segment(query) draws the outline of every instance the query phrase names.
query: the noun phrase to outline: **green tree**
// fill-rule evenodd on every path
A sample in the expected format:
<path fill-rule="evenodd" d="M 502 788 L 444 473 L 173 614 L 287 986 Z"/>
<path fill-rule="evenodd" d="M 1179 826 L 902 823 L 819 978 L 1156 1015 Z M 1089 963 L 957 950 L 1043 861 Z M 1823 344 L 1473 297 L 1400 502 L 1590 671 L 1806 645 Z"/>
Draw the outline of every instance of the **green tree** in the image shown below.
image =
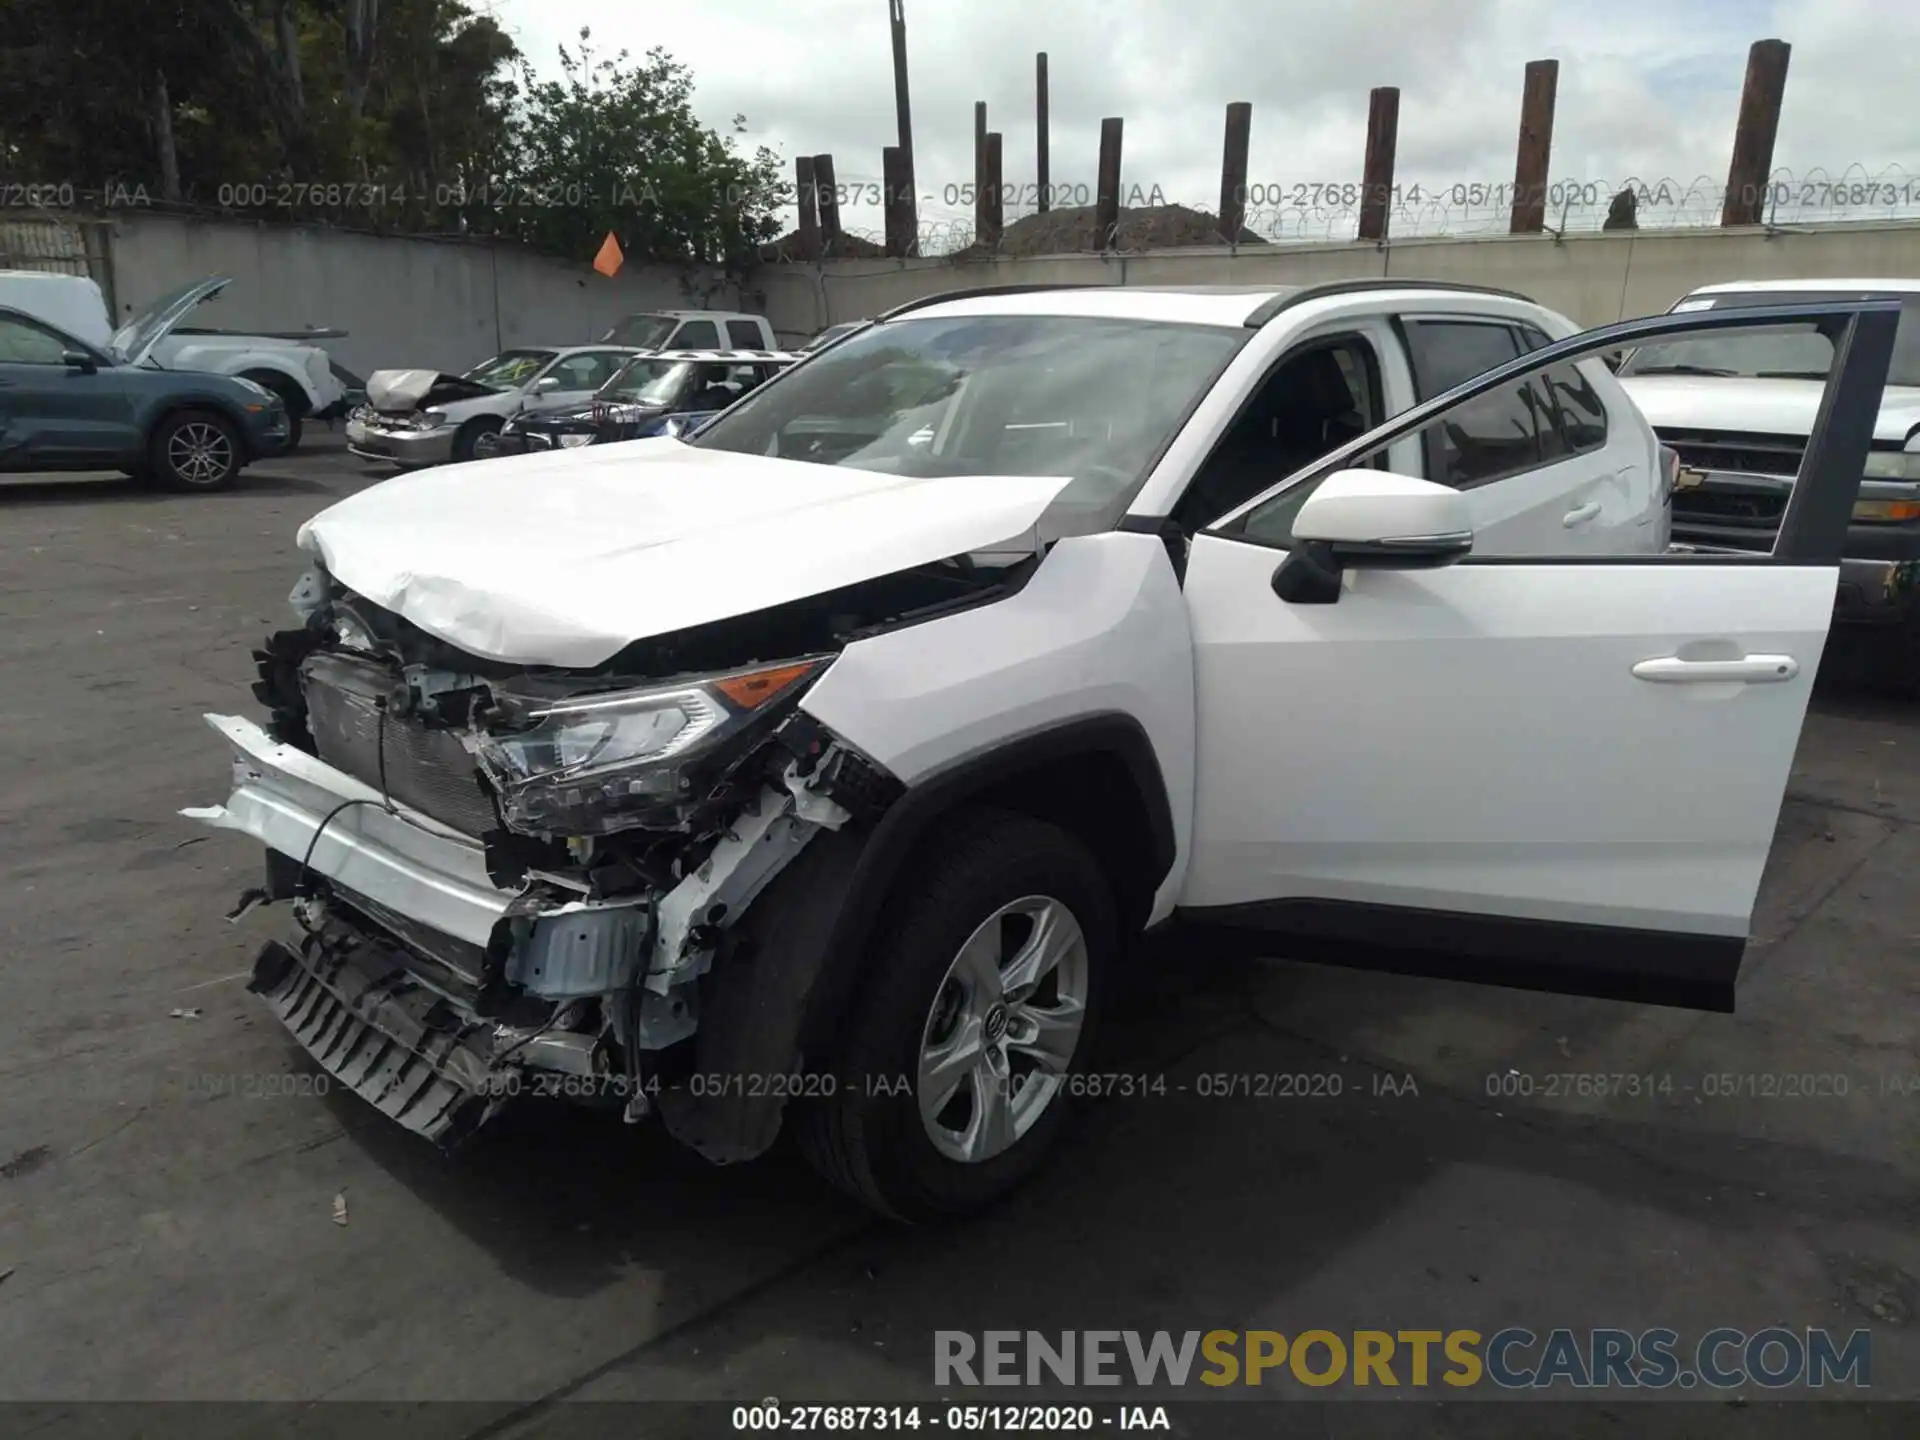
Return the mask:
<path fill-rule="evenodd" d="M 693 79 L 688 69 L 657 47 L 636 64 L 624 49 L 611 59 L 595 57 L 588 28 L 581 29 L 578 49 L 559 48 L 559 78 L 540 80 L 522 60 L 510 160 L 489 216 L 495 229 L 544 250 L 585 259 L 611 230 L 629 255 L 708 262 L 738 271 L 750 263 L 759 244 L 779 232 L 775 213 L 788 197 L 778 157 L 764 146 L 745 156 L 734 138 L 745 131 L 744 118 L 736 116 L 726 137 L 700 122 L 692 107 Z"/>

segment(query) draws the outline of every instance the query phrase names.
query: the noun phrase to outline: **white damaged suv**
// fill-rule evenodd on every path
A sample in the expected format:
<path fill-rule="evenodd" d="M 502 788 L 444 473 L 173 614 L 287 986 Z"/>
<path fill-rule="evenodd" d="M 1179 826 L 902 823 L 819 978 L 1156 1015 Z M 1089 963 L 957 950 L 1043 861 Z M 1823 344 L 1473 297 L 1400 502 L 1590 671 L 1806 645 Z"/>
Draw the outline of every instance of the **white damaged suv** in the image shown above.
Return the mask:
<path fill-rule="evenodd" d="M 987 1204 L 1036 1167 L 1087 1090 L 1103 1004 L 1124 951 L 1152 929 L 1252 952 L 1664 1003 L 1727 1009 L 1833 600 L 1840 554 L 1890 350 L 1898 304 L 1873 299 L 1664 317 L 1587 333 L 1520 297 L 1435 283 L 1372 280 L 1298 290 L 1004 289 L 906 306 L 768 382 L 694 436 L 514 456 L 394 479 L 333 505 L 299 532 L 312 564 L 291 596 L 299 621 L 256 652 L 268 721 L 209 715 L 233 756 L 231 798 L 188 815 L 264 843 L 267 877 L 240 905 L 290 901 L 293 925 L 261 948 L 251 986 L 337 1080 L 413 1131 L 450 1145 L 518 1096 L 566 1095 L 652 1121 L 719 1163 L 761 1154 L 787 1118 L 822 1171 L 881 1212 L 911 1221 Z M 1670 553 L 1663 453 L 1598 356 L 1624 344 L 1787 321 L 1821 326 L 1840 360 L 1772 554 Z"/>

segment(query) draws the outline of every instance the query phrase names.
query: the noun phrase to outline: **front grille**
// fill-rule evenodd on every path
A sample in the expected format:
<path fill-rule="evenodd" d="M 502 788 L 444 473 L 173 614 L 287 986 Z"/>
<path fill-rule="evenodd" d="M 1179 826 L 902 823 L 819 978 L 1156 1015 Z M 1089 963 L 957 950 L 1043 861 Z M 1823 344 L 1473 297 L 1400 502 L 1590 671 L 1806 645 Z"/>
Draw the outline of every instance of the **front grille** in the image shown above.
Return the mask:
<path fill-rule="evenodd" d="M 1682 464 L 1690 468 L 1792 478 L 1798 474 L 1805 442 L 1789 437 L 1719 432 L 1696 432 L 1662 429 L 1658 438 L 1678 453 Z"/>
<path fill-rule="evenodd" d="M 1785 493 L 1742 489 L 1732 485 L 1718 485 L 1710 481 L 1707 485 L 1677 492 L 1672 506 L 1676 518 L 1688 517 L 1741 525 L 1762 525 L 1776 529 L 1783 515 L 1787 497 Z"/>
<path fill-rule="evenodd" d="M 383 725 L 378 699 L 385 695 L 393 676 L 382 666 L 333 654 L 317 654 L 303 665 L 303 689 L 308 711 L 308 724 L 321 760 L 369 785 L 380 788 L 383 750 L 386 792 L 392 799 L 475 838 L 500 827 L 492 802 L 482 787 L 474 760 L 450 730 L 429 728 L 417 720 L 387 713 Z"/>
<path fill-rule="evenodd" d="M 1672 499 L 1675 523 L 1693 520 L 1705 523 L 1773 531 L 1780 523 L 1803 457 L 1804 442 L 1790 437 L 1724 432 L 1660 430 L 1659 439 L 1676 452 L 1684 469 L 1706 473 L 1706 481 L 1677 490 Z"/>

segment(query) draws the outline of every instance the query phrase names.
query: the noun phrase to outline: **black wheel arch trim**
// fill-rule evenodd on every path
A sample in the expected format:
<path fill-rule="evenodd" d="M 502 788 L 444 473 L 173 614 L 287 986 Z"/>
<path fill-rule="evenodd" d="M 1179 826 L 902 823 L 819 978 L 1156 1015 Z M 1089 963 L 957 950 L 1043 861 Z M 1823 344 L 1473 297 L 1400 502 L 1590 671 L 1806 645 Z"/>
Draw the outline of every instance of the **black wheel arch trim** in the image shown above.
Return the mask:
<path fill-rule="evenodd" d="M 701 1020 L 694 1065 L 702 1074 L 751 1076 L 820 1070 L 830 1055 L 886 904 L 918 844 L 939 820 L 1011 778 L 1045 765 L 1088 754 L 1112 754 L 1133 776 L 1147 813 L 1156 886 L 1171 870 L 1178 851 L 1171 804 L 1156 754 L 1141 722 L 1122 712 L 1102 712 L 1041 728 L 960 760 L 914 783 L 871 825 L 851 825 L 817 836 L 728 932 L 727 947 L 702 980 Z M 662 1108 L 670 1132 L 718 1164 L 750 1159 L 773 1144 L 787 1094 L 744 1085 L 707 1087 L 706 1098 L 678 1097 Z"/>
<path fill-rule="evenodd" d="M 1115 710 L 1086 715 L 1031 731 L 949 764 L 916 781 L 874 824 L 847 884 L 832 936 L 828 970 L 810 1001 L 802 1043 L 818 1044 L 844 1006 L 844 992 L 870 943 L 886 901 L 911 856 L 939 818 L 980 797 L 997 785 L 1049 764 L 1091 754 L 1110 754 L 1126 767 L 1144 804 L 1152 848 L 1152 883 L 1157 887 L 1173 869 L 1178 849 L 1171 802 L 1156 752 L 1139 719 Z"/>

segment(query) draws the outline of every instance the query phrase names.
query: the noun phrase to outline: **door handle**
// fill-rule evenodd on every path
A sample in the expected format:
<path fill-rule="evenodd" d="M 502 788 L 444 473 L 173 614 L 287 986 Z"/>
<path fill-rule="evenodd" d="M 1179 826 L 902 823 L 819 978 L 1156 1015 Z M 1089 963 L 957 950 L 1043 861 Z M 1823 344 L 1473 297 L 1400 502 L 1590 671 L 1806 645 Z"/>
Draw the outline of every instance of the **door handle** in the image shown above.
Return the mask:
<path fill-rule="evenodd" d="M 1567 512 L 1563 519 L 1563 526 L 1570 528 L 1595 518 L 1601 513 L 1602 505 L 1599 501 L 1589 501 Z"/>
<path fill-rule="evenodd" d="M 1785 655 L 1749 655 L 1739 659 L 1690 661 L 1673 656 L 1645 659 L 1631 667 L 1636 678 L 1656 683 L 1783 683 L 1796 677 L 1801 669 L 1796 658 Z"/>

